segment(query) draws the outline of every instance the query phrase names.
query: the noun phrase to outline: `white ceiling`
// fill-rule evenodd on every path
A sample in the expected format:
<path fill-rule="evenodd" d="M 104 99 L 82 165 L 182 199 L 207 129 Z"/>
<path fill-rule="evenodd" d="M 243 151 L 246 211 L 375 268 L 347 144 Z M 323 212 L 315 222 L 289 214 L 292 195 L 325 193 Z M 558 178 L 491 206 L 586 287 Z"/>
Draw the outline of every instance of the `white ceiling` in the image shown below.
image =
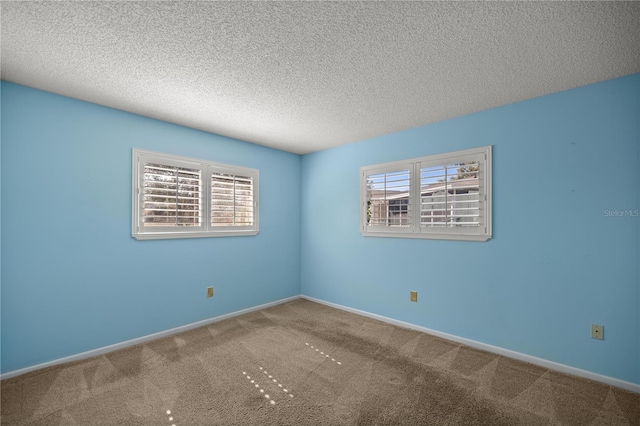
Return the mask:
<path fill-rule="evenodd" d="M 640 2 L 193 2 L 189 1 L 153 2 L 24 2 L 2 1 L 1 30 L 1 75 L 4 80 L 151 117 L 300 154 L 312 152 L 633 73 L 640 72 Z"/>

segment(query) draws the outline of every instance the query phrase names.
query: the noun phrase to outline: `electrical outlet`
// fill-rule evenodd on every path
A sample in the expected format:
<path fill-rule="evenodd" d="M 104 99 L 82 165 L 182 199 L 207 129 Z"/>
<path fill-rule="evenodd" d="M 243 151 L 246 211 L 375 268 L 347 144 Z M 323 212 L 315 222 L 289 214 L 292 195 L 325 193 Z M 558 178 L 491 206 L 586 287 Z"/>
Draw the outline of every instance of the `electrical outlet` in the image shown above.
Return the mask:
<path fill-rule="evenodd" d="M 604 327 L 601 325 L 592 324 L 591 327 L 591 337 L 595 339 L 603 340 L 604 338 Z"/>
<path fill-rule="evenodd" d="M 207 290 L 207 295 L 208 299 L 209 297 L 213 297 L 214 293 L 214 291 L 213 287 L 208 287 Z"/>
<path fill-rule="evenodd" d="M 413 302 L 417 302 L 418 298 L 418 294 L 417 291 L 411 291 L 410 294 L 410 301 Z"/>

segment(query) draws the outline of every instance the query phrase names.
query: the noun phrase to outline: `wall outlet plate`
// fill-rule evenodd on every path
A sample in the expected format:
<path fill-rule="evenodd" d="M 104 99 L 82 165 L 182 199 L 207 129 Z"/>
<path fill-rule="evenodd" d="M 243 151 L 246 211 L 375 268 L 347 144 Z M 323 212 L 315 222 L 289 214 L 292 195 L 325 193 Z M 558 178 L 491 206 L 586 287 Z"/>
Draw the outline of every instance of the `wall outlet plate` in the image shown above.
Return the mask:
<path fill-rule="evenodd" d="M 410 294 L 410 301 L 415 302 L 417 302 L 418 296 L 417 291 L 411 291 Z"/>
<path fill-rule="evenodd" d="M 604 338 L 604 327 L 601 325 L 592 324 L 591 327 L 591 337 L 595 339 L 603 340 Z"/>
<path fill-rule="evenodd" d="M 214 293 L 213 287 L 208 287 L 207 290 L 207 295 L 208 299 L 209 297 L 213 297 Z"/>

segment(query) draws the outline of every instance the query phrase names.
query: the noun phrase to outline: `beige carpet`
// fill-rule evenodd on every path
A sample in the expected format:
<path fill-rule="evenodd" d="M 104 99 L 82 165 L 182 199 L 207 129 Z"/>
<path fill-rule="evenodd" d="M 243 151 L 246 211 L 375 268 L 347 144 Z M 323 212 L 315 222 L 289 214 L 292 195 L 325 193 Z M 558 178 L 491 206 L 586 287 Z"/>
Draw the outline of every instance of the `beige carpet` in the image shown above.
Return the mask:
<path fill-rule="evenodd" d="M 43 369 L 1 382 L 1 421 L 2 425 L 268 425 L 566 425 L 640 425 L 640 395 L 477 350 L 418 332 L 397 327 L 304 300 L 298 300 L 180 334 L 75 363 Z"/>

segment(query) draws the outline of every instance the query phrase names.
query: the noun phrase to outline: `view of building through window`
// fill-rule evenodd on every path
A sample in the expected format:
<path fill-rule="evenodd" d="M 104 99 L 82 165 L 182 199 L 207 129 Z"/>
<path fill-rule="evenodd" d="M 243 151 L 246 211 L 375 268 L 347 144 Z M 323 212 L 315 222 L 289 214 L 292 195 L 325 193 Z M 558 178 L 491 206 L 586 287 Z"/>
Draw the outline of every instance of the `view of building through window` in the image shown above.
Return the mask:
<path fill-rule="evenodd" d="M 447 239 L 450 235 L 455 239 L 485 240 L 491 237 L 491 146 L 412 159 L 390 163 L 361 167 L 361 232 L 366 236 Z"/>
<path fill-rule="evenodd" d="M 420 168 L 420 224 L 425 227 L 448 226 L 479 226 L 478 218 L 480 213 L 479 184 L 478 173 L 480 165 L 476 162 L 464 162 L 464 163 L 430 167 Z M 410 170 L 400 170 L 399 171 L 370 175 L 368 179 L 368 203 L 369 208 L 367 220 L 370 225 L 403 226 L 410 226 L 411 207 L 410 202 Z"/>

